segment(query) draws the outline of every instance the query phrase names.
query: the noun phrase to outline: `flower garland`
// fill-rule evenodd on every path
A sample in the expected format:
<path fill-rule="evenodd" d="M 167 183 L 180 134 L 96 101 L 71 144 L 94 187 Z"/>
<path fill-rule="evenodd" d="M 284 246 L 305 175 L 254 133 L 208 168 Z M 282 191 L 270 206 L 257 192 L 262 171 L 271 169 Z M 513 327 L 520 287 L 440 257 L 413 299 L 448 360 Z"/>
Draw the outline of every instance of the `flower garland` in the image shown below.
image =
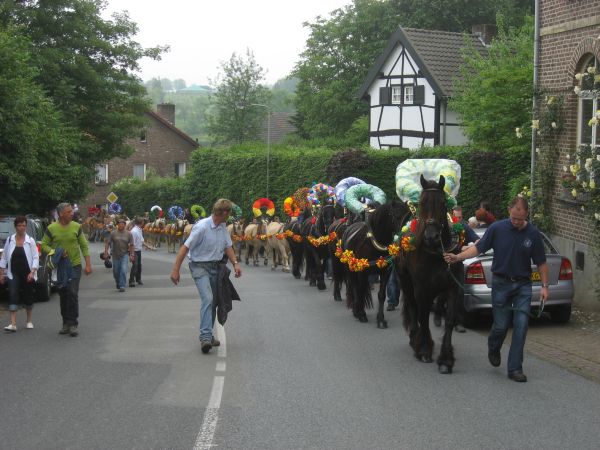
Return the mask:
<path fill-rule="evenodd" d="M 296 202 L 292 197 L 287 197 L 284 201 L 284 212 L 290 217 L 298 217 L 301 211 Z"/>
<path fill-rule="evenodd" d="M 311 236 L 307 237 L 308 241 L 315 247 L 319 247 L 323 245 L 329 244 L 331 242 L 335 241 L 338 235 L 334 232 L 332 232 L 328 235 L 319 237 L 320 238 L 315 238 Z"/>
<path fill-rule="evenodd" d="M 308 201 L 314 206 L 317 206 L 323 204 L 333 204 L 335 200 L 335 196 L 334 189 L 332 186 L 322 183 L 315 183 L 310 189 L 307 197 Z"/>
<path fill-rule="evenodd" d="M 395 244 L 393 244 L 388 247 L 388 251 L 390 252 L 390 256 L 386 257 L 380 256 L 376 261 L 370 261 L 366 258 L 356 258 L 352 250 L 348 249 L 344 251 L 342 248 L 341 240 L 338 240 L 336 246 L 335 255 L 343 264 L 347 264 L 350 271 L 355 272 L 361 272 L 371 267 L 375 267 L 382 269 L 391 264 L 395 255 L 392 255 L 390 248 Z"/>

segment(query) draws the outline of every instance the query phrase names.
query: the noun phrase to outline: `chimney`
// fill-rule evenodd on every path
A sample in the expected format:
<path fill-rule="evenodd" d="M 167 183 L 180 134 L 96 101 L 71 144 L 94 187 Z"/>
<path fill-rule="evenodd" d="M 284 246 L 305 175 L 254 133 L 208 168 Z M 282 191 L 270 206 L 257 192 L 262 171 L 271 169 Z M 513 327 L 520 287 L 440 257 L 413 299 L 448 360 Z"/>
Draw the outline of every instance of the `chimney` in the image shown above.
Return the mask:
<path fill-rule="evenodd" d="M 157 105 L 157 114 L 169 122 L 173 125 L 175 125 L 175 105 L 170 103 L 163 103 Z"/>
<path fill-rule="evenodd" d="M 477 25 L 472 25 L 472 34 L 478 37 L 482 42 L 485 46 L 489 46 L 493 38 L 497 37 L 497 26 L 490 24 L 481 24 Z"/>

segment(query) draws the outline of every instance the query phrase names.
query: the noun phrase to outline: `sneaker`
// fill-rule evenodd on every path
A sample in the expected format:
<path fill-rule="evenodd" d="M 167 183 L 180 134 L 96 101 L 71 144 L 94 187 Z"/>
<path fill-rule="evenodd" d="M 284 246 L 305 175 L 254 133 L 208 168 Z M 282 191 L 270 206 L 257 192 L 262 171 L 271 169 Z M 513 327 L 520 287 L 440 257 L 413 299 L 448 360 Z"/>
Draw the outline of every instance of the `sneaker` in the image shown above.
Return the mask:
<path fill-rule="evenodd" d="M 119 292 L 125 292 L 125 288 L 124 287 L 120 287 L 122 288 L 119 288 Z"/>
<path fill-rule="evenodd" d="M 212 337 L 211 341 L 211 345 L 214 347 L 216 347 L 220 346 L 220 341 L 217 339 L 213 337 Z"/>
<path fill-rule="evenodd" d="M 26 324 L 26 328 L 29 329 L 33 329 L 34 327 L 33 323 L 31 322 L 29 322 Z"/>
<path fill-rule="evenodd" d="M 60 329 L 58 333 L 62 335 L 65 335 L 70 333 L 70 327 L 67 325 L 63 325 L 61 329 Z"/>
<path fill-rule="evenodd" d="M 71 326 L 69 329 L 69 333 L 71 337 L 77 337 L 79 333 L 78 332 L 78 327 L 76 326 Z"/>
<path fill-rule="evenodd" d="M 500 351 L 491 351 L 491 349 L 488 353 L 488 359 L 491 365 L 495 367 L 499 367 L 501 363 L 501 356 Z"/>
<path fill-rule="evenodd" d="M 5 331 L 10 332 L 12 333 L 17 331 L 17 327 L 15 325 L 11 324 L 10 324 L 4 327 L 4 329 Z"/>
<path fill-rule="evenodd" d="M 138 281 L 137 284 L 139 285 L 143 285 L 144 283 L 142 281 Z"/>
<path fill-rule="evenodd" d="M 508 374 L 508 378 L 516 382 L 527 382 L 527 378 L 526 375 L 521 372 L 514 372 Z"/>
<path fill-rule="evenodd" d="M 212 346 L 211 342 L 209 341 L 201 341 L 201 347 L 202 353 L 206 354 L 211 350 Z"/>
<path fill-rule="evenodd" d="M 129 283 L 129 287 L 133 288 L 134 287 L 136 286 L 135 283 Z"/>
<path fill-rule="evenodd" d="M 396 305 L 392 304 L 389 304 L 389 302 L 386 310 L 389 311 L 394 311 L 396 309 Z"/>

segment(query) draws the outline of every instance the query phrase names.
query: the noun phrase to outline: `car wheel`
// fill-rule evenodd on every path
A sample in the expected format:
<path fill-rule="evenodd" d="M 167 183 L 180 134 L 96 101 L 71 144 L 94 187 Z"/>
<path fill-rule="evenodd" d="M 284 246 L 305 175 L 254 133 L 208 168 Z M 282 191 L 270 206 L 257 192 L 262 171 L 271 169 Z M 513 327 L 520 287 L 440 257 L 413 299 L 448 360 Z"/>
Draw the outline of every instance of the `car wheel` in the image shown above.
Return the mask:
<path fill-rule="evenodd" d="M 571 312 L 571 305 L 564 305 L 560 306 L 557 306 L 550 310 L 550 317 L 552 322 L 562 324 L 566 323 L 570 320 Z"/>

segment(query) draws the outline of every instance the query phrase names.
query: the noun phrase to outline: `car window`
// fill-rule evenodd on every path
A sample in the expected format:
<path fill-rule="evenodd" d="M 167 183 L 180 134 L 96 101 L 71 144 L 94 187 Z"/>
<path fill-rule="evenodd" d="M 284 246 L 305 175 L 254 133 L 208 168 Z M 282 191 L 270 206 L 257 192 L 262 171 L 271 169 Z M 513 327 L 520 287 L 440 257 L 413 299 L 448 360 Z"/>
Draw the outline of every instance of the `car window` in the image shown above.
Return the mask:
<path fill-rule="evenodd" d="M 9 236 L 15 232 L 14 226 L 12 220 L 1 220 L 0 223 L 0 242 L 1 240 L 3 244 Z"/>

